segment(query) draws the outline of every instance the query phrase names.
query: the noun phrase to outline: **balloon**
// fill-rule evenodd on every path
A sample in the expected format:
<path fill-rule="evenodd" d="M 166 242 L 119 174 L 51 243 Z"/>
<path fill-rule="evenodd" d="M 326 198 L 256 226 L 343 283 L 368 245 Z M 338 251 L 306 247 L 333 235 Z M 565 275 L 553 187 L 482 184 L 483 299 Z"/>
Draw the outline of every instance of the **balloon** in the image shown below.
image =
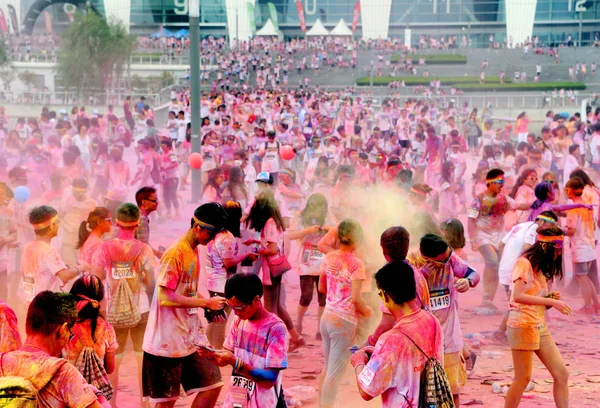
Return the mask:
<path fill-rule="evenodd" d="M 293 147 L 288 145 L 287 145 L 280 147 L 280 157 L 284 160 L 291 160 L 295 157 L 295 153 Z"/>
<path fill-rule="evenodd" d="M 31 193 L 28 187 L 24 186 L 19 186 L 15 188 L 14 192 L 14 196 L 15 200 L 19 203 L 25 203 L 30 198 L 31 194 Z"/>
<path fill-rule="evenodd" d="M 191 153 L 188 159 L 188 163 L 191 168 L 197 170 L 201 168 L 203 161 L 202 157 L 199 153 L 195 152 Z"/>

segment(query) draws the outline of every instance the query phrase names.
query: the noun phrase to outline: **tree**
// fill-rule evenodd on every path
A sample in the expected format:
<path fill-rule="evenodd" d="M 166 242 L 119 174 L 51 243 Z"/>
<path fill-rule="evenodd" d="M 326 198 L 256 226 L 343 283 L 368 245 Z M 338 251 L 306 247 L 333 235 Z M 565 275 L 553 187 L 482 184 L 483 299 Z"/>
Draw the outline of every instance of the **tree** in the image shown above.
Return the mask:
<path fill-rule="evenodd" d="M 10 84 L 15 78 L 15 72 L 12 66 L 10 59 L 6 50 L 3 42 L 0 42 L 0 79 L 4 86 L 5 91 L 10 88 Z"/>
<path fill-rule="evenodd" d="M 29 71 L 25 71 L 18 74 L 18 79 L 26 85 L 28 92 L 33 84 L 34 85 L 36 77 L 36 74 L 33 73 Z"/>
<path fill-rule="evenodd" d="M 104 91 L 114 89 L 123 73 L 125 67 L 128 63 L 132 52 L 134 41 L 121 22 L 108 21 L 89 9 L 86 13 L 76 13 L 75 20 L 63 34 L 56 72 L 64 79 L 66 87 L 72 87 L 83 93 L 94 91 Z"/>

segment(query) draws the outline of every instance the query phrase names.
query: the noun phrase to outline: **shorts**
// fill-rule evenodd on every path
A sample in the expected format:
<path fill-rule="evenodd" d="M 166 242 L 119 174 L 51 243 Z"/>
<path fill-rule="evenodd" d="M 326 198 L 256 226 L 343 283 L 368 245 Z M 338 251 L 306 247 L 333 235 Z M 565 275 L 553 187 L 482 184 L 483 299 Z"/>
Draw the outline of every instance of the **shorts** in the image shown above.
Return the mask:
<path fill-rule="evenodd" d="M 299 302 L 300 305 L 304 307 L 308 307 L 312 301 L 313 297 L 314 290 L 316 290 L 318 298 L 318 303 L 320 307 L 325 307 L 326 303 L 326 295 L 318 291 L 319 275 L 304 275 L 300 277 L 301 296 Z"/>
<path fill-rule="evenodd" d="M 590 275 L 593 276 L 597 276 L 597 264 L 596 259 L 592 261 L 584 262 L 573 262 L 573 271 L 576 276 L 586 276 Z"/>
<path fill-rule="evenodd" d="M 118 344 L 118 348 L 115 354 L 119 355 L 124 353 L 128 338 L 130 333 L 131 337 L 134 351 L 137 353 L 143 353 L 142 346 L 145 332 L 149 313 L 144 313 L 141 315 L 142 319 L 136 326 L 132 328 L 122 329 L 115 328 L 116 337 Z"/>
<path fill-rule="evenodd" d="M 453 395 L 457 395 L 460 394 L 462 388 L 466 383 L 467 378 L 466 363 L 461 351 L 453 353 L 444 354 L 444 370 L 448 378 L 450 387 Z"/>
<path fill-rule="evenodd" d="M 143 396 L 145 401 L 149 401 L 154 403 L 172 401 L 179 399 L 181 385 L 187 395 L 211 390 L 224 386 L 219 368 L 211 361 L 202 357 L 197 352 L 185 357 L 165 357 L 157 356 L 144 352 L 143 358 L 142 379 Z"/>
<path fill-rule="evenodd" d="M 468 141 L 468 144 L 469 148 L 476 148 L 478 145 L 478 136 L 469 136 L 467 137 Z"/>
<path fill-rule="evenodd" d="M 518 350 L 535 351 L 555 343 L 545 324 L 537 326 L 522 328 L 517 328 L 507 327 L 507 336 L 510 347 L 514 350 Z"/>

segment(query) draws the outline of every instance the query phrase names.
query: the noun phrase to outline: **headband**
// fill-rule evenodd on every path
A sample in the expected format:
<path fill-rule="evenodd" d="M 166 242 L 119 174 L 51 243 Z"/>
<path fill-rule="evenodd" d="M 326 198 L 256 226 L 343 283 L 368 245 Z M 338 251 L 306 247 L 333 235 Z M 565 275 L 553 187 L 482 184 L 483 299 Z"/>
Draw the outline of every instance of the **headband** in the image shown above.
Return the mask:
<path fill-rule="evenodd" d="M 289 176 L 293 178 L 294 176 L 290 170 L 284 169 L 280 171 L 280 173 L 287 174 Z"/>
<path fill-rule="evenodd" d="M 93 308 L 98 309 L 99 309 L 100 305 L 98 301 L 83 295 L 76 295 L 83 299 L 76 303 L 76 308 L 78 312 L 79 313 L 87 304 L 91 303 Z"/>
<path fill-rule="evenodd" d="M 205 223 L 201 221 L 195 216 L 193 216 L 193 219 L 196 224 L 203 228 L 208 229 L 214 231 L 218 231 L 218 229 L 213 225 Z"/>
<path fill-rule="evenodd" d="M 418 190 L 413 187 L 411 187 L 410 192 L 417 195 L 426 196 L 427 194 L 426 192 L 419 190 Z"/>
<path fill-rule="evenodd" d="M 560 235 L 556 236 L 545 236 L 538 234 L 537 237 L 538 242 L 556 244 L 561 243 L 561 245 L 564 241 L 564 236 Z"/>
<path fill-rule="evenodd" d="M 117 219 L 116 222 L 117 225 L 126 228 L 138 226 L 139 222 L 139 219 L 135 221 L 128 222 Z"/>
<path fill-rule="evenodd" d="M 542 215 L 538 215 L 536 219 L 536 221 L 538 220 L 542 220 L 549 223 L 556 224 L 556 221 L 553 219 L 547 216 Z"/>
<path fill-rule="evenodd" d="M 79 192 L 87 192 L 88 190 L 87 188 L 73 187 L 72 186 L 72 191 Z"/>
<path fill-rule="evenodd" d="M 58 217 L 59 216 L 55 215 L 53 217 L 46 221 L 45 221 L 38 223 L 33 223 L 32 225 L 35 231 L 36 230 L 42 230 L 50 226 L 55 222 L 58 221 Z"/>
<path fill-rule="evenodd" d="M 490 179 L 486 179 L 486 183 L 494 183 L 500 181 L 504 182 L 505 177 L 503 176 L 505 175 L 500 175 Z"/>

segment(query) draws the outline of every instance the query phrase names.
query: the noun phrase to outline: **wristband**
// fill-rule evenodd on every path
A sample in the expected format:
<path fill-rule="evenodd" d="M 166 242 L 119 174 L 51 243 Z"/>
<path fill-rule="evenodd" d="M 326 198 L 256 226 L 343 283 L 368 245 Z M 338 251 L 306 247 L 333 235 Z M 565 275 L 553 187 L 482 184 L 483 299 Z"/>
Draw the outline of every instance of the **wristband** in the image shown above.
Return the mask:
<path fill-rule="evenodd" d="M 359 363 L 361 364 L 357 364 L 354 368 L 354 372 L 356 376 L 356 369 L 361 366 L 365 366 L 367 365 L 363 363 Z"/>
<path fill-rule="evenodd" d="M 372 346 L 375 346 L 376 345 L 376 341 L 374 341 L 373 337 L 374 335 L 372 334 L 371 336 L 370 334 L 367 340 L 368 344 Z"/>

